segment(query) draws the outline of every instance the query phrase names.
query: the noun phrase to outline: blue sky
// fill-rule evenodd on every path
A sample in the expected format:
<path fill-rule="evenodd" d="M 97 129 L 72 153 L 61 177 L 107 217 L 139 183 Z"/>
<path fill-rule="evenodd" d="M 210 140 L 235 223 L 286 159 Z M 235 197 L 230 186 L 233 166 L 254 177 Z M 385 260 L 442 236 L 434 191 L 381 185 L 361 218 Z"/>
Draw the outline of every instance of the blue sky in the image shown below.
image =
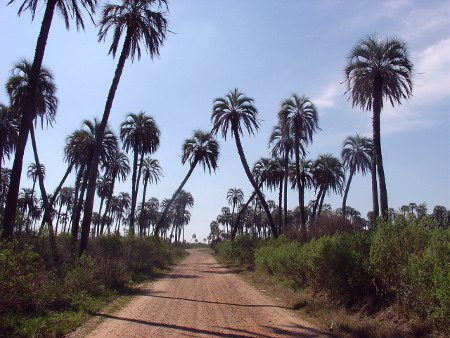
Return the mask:
<path fill-rule="evenodd" d="M 344 137 L 358 133 L 371 136 L 371 113 L 353 107 L 344 94 L 343 73 L 347 54 L 360 38 L 376 33 L 379 38 L 397 36 L 407 41 L 415 68 L 413 98 L 394 108 L 387 105 L 382 113 L 382 145 L 390 206 L 396 209 L 403 204 L 427 202 L 429 209 L 438 204 L 449 208 L 449 92 L 449 1 L 430 0 L 366 1 L 229 0 L 225 1 L 200 0 L 170 2 L 169 27 L 174 34 L 168 34 L 159 58 L 152 60 L 145 54 L 139 62 L 127 62 L 115 99 L 109 123 L 116 132 L 127 113 L 143 110 L 154 117 L 162 133 L 161 146 L 153 156 L 159 160 L 165 173 L 161 182 L 148 188 L 148 195 L 161 199 L 171 196 L 189 169 L 181 164 L 181 147 L 185 139 L 190 137 L 195 129 L 209 130 L 213 101 L 235 87 L 254 99 L 262 125 L 256 136 L 244 136 L 243 145 L 250 166 L 260 158 L 269 156 L 268 139 L 276 120 L 280 102 L 294 93 L 308 96 L 318 106 L 321 130 L 315 136 L 307 158 L 314 159 L 320 154 L 329 153 L 339 157 Z M 62 158 L 65 137 L 81 125 L 82 120 L 101 116 L 117 61 L 107 54 L 109 43 L 97 43 L 97 28 L 86 21 L 87 31 L 66 30 L 59 16 L 55 15 L 43 63 L 54 72 L 60 102 L 55 127 L 37 131 L 39 152 L 47 170 L 46 187 L 51 192 L 64 174 L 65 167 Z M 190 225 L 186 229 L 186 238 L 195 232 L 200 240 L 209 234 L 209 224 L 227 204 L 226 193 L 229 188 L 240 187 L 248 197 L 252 190 L 241 165 L 233 139 L 219 139 L 221 150 L 218 172 L 209 176 L 198 167 L 184 189 L 193 194 L 195 202 Z M 32 23 L 29 12 L 17 17 L 18 2 L 7 7 L 3 1 L 0 13 L 0 32 L 3 47 L 0 51 L 0 83 L 5 83 L 13 64 L 23 58 L 32 59 L 43 12 L 42 6 Z M 355 176 L 348 199 L 348 205 L 360 210 L 364 217 L 371 208 L 370 177 Z M 335 208 L 341 205 L 341 196 L 331 195 L 324 200 Z M 131 176 L 128 181 L 117 186 L 115 193 L 131 190 Z M 32 161 L 30 144 L 24 162 L 26 168 Z M 5 91 L 0 90 L 0 102 L 9 103 Z M 291 207 L 295 207 L 296 192 L 289 195 Z M 22 187 L 31 186 L 23 174 Z M 278 195 L 265 192 L 269 198 L 276 200 Z M 313 198 L 314 190 L 306 195 L 306 201 Z M 68 184 L 72 185 L 75 177 L 69 177 Z"/>

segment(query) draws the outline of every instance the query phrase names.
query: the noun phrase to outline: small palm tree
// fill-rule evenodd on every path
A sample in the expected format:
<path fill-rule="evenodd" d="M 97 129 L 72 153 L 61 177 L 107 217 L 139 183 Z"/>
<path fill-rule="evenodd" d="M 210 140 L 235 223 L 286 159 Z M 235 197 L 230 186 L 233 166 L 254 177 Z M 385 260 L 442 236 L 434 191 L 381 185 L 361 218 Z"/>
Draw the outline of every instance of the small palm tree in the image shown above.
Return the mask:
<path fill-rule="evenodd" d="M 383 217 L 388 217 L 388 199 L 381 147 L 380 117 L 383 106 L 383 101 L 387 99 L 393 105 L 400 104 L 402 100 L 410 98 L 412 94 L 412 84 L 413 64 L 410 62 L 407 43 L 397 38 L 391 38 L 381 41 L 374 36 L 369 36 L 358 42 L 348 55 L 345 70 L 345 81 L 347 85 L 347 90 L 354 106 L 358 106 L 365 110 L 372 110 L 374 161 L 378 174 L 380 195 L 380 206 Z M 378 210 L 374 210 L 375 218 L 378 214 Z"/>
<path fill-rule="evenodd" d="M 139 61 L 141 54 L 141 41 L 151 58 L 159 55 L 159 50 L 162 45 L 166 35 L 167 25 L 167 21 L 165 14 L 162 10 L 167 9 L 167 0 L 123 0 L 121 4 L 107 4 L 103 7 L 102 18 L 100 21 L 99 41 L 105 40 L 109 31 L 113 29 L 113 39 L 109 51 L 115 58 L 117 52 L 122 34 L 126 33 L 113 80 L 109 90 L 106 102 L 95 148 L 91 170 L 89 176 L 89 183 L 84 213 L 83 226 L 89 227 L 92 215 L 95 193 L 95 185 L 98 172 L 99 154 L 103 137 L 112 107 L 115 96 L 125 64 L 126 59 L 129 58 L 133 61 L 136 55 Z M 80 244 L 80 255 L 86 250 L 88 241 L 89 234 L 89 230 L 84 230 Z M 130 228 L 132 235 L 134 232 L 134 224 L 130 224 Z M 131 220 L 134 221 L 134 209 L 131 215 Z M 156 6 L 156 10 L 152 9 Z"/>
<path fill-rule="evenodd" d="M 245 172 L 248 178 L 259 198 L 267 215 L 273 236 L 277 237 L 278 233 L 264 197 L 253 177 L 246 159 L 239 136 L 243 135 L 243 127 L 247 130 L 249 134 L 254 134 L 259 128 L 259 122 L 257 118 L 257 110 L 253 103 L 253 99 L 247 97 L 237 89 L 230 92 L 223 98 L 216 98 L 214 102 L 213 111 L 211 118 L 213 122 L 212 134 L 216 135 L 220 130 L 225 141 L 229 130 L 232 138 L 234 136 L 238 152 Z"/>
<path fill-rule="evenodd" d="M 341 156 L 344 168 L 349 169 L 349 175 L 345 189 L 342 205 L 342 216 L 346 218 L 346 203 L 349 190 L 352 179 L 355 172 L 359 172 L 363 175 L 370 170 L 372 162 L 371 160 L 373 151 L 372 141 L 366 137 L 362 137 L 358 134 L 355 136 L 348 136 L 344 141 Z"/>
<path fill-rule="evenodd" d="M 173 195 L 170 201 L 166 205 L 162 213 L 162 215 L 155 228 L 154 233 L 157 236 L 165 220 L 165 218 L 172 204 L 190 177 L 197 164 L 201 164 L 204 170 L 208 169 L 210 173 L 218 168 L 217 163 L 219 152 L 219 145 L 213 136 L 209 133 L 198 130 L 195 130 L 192 138 L 185 140 L 185 141 L 182 147 L 182 165 L 189 161 L 190 168 L 186 176 L 178 188 Z"/>
<path fill-rule="evenodd" d="M 153 181 L 156 185 L 162 175 L 163 176 L 161 167 L 158 160 L 147 157 L 143 162 L 142 168 L 143 182 L 144 184 L 142 201 L 141 204 L 145 206 L 145 202 L 147 187 L 147 183 L 153 183 Z M 144 219 L 147 217 L 146 212 L 146 208 L 143 209 L 140 215 L 140 224 L 142 224 Z M 141 236 L 143 229 L 141 225 L 140 231 Z"/>
<path fill-rule="evenodd" d="M 100 231 L 100 226 L 102 223 L 101 214 L 102 216 L 102 210 L 103 204 L 105 199 L 110 195 L 112 182 L 109 177 L 104 175 L 100 177 L 97 181 L 97 194 L 100 199 L 100 204 L 98 213 L 97 234 L 103 234 L 103 227 Z"/>
<path fill-rule="evenodd" d="M 234 187 L 236 188 L 230 188 L 227 193 L 227 198 L 228 204 L 232 206 L 231 220 L 232 220 L 233 224 L 235 220 L 234 216 L 235 208 L 243 203 L 244 199 L 244 195 L 242 190 L 239 188 Z M 233 226 L 231 230 L 233 231 L 235 226 Z"/>
<path fill-rule="evenodd" d="M 313 174 L 316 187 L 319 191 L 314 206 L 312 218 L 313 220 L 315 218 L 317 207 L 319 207 L 317 215 L 319 216 L 322 208 L 325 195 L 331 191 L 338 193 L 342 193 L 345 177 L 343 167 L 340 160 L 330 154 L 323 154 L 325 155 L 320 155 L 313 165 Z"/>

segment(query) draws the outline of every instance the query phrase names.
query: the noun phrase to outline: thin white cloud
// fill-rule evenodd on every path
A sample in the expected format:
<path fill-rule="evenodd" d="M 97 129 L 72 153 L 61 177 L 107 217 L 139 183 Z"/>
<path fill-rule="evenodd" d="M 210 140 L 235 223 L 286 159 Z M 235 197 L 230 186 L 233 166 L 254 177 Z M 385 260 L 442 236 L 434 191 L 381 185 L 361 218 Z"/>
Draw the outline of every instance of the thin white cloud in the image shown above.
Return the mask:
<path fill-rule="evenodd" d="M 345 89 L 341 84 L 341 86 L 335 82 L 335 83 L 330 84 L 323 89 L 322 93 L 318 96 L 313 98 L 312 101 L 316 106 L 320 109 L 328 108 L 336 106 L 336 101 L 339 96 L 342 96 L 342 94 Z"/>

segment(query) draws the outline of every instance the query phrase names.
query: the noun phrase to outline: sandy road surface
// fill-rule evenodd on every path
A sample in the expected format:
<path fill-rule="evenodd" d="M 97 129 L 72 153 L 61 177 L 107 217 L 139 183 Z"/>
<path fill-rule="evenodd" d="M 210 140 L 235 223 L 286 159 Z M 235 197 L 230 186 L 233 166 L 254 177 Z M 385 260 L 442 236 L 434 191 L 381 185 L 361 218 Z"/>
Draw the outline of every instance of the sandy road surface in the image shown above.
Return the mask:
<path fill-rule="evenodd" d="M 271 300 L 239 277 L 217 263 L 211 255 L 198 250 L 190 250 L 190 255 L 167 276 L 143 289 L 141 294 L 124 308 L 112 315 L 101 315 L 107 319 L 86 337 L 277 337 L 327 337 L 324 333 L 298 318 L 294 313 Z"/>

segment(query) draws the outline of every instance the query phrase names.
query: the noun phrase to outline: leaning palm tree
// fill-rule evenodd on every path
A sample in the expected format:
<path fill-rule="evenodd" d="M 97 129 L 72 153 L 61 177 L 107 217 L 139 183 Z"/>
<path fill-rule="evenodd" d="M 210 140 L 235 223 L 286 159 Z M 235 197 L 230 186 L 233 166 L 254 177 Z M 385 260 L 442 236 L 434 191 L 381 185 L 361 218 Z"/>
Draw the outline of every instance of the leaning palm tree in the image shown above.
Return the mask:
<path fill-rule="evenodd" d="M 239 136 L 243 135 L 243 127 L 247 130 L 249 134 L 254 134 L 259 128 L 259 122 L 257 118 L 257 110 L 253 103 L 253 99 L 247 97 L 236 88 L 236 89 L 227 94 L 224 98 L 218 98 L 214 100 L 213 112 L 211 118 L 213 122 L 212 134 L 216 135 L 220 129 L 225 140 L 229 130 L 232 138 L 234 136 L 238 152 L 245 172 L 250 182 L 257 194 L 267 215 L 273 236 L 277 237 L 278 233 L 269 209 L 264 197 L 253 177 L 246 159 Z"/>
<path fill-rule="evenodd" d="M 147 187 L 147 183 L 153 183 L 153 181 L 156 185 L 162 175 L 163 176 L 161 167 L 158 160 L 148 157 L 143 161 L 142 170 L 144 187 L 143 188 L 143 193 L 141 205 L 145 206 L 145 202 Z M 143 207 L 140 216 L 140 224 L 142 224 L 144 219 L 148 216 L 146 214 L 147 208 Z M 140 233 L 142 236 L 142 227 L 140 227 Z"/>
<path fill-rule="evenodd" d="M 285 100 L 281 105 L 279 113 L 279 123 L 283 131 L 294 135 L 294 150 L 296 169 L 296 175 L 298 186 L 300 214 L 301 218 L 301 227 L 303 234 L 305 240 L 306 238 L 306 217 L 304 203 L 304 192 L 305 188 L 302 183 L 301 179 L 300 164 L 300 154 L 304 155 L 306 153 L 305 148 L 308 143 L 312 143 L 313 135 L 319 128 L 318 125 L 318 112 L 316 107 L 307 96 L 298 96 L 297 94 L 293 94 L 290 98 Z"/>
<path fill-rule="evenodd" d="M 34 59 L 30 69 L 29 84 L 26 89 L 26 94 L 23 98 L 22 105 L 24 107 L 20 124 L 17 146 L 13 164 L 11 181 L 7 201 L 7 210 L 4 221 L 4 230 L 2 234 L 2 238 L 10 238 L 14 226 L 15 218 L 15 213 L 20 185 L 21 174 L 23 165 L 23 158 L 28 137 L 39 103 L 36 96 L 40 94 L 39 85 L 39 79 L 49 33 L 52 22 L 55 8 L 63 18 L 67 29 L 69 29 L 69 17 L 75 18 L 77 28 L 80 27 L 84 29 L 84 24 L 80 5 L 87 10 L 89 16 L 95 13 L 96 0 L 47 0 L 42 23 L 36 45 Z M 35 0 L 23 0 L 18 12 L 19 16 L 24 11 L 29 10 L 34 18 L 39 2 Z M 10 0 L 8 4 L 14 3 L 14 0 Z"/>
<path fill-rule="evenodd" d="M 10 108 L 0 103 L 0 173 L 1 171 L 3 162 L 5 158 L 10 159 L 10 155 L 12 155 L 14 151 L 16 146 L 19 128 L 19 122 L 16 115 L 12 111 Z"/>
<path fill-rule="evenodd" d="M 107 4 L 103 7 L 102 18 L 100 21 L 99 41 L 105 40 L 109 31 L 113 30 L 113 38 L 109 53 L 115 57 L 119 46 L 119 41 L 125 31 L 125 37 L 113 80 L 108 94 L 94 153 L 92 165 L 89 176 L 89 184 L 87 194 L 83 224 L 87 228 L 90 226 L 95 195 L 95 185 L 98 172 L 99 154 L 103 137 L 109 117 L 116 92 L 125 63 L 126 59 L 129 58 L 133 61 L 136 55 L 139 61 L 141 54 L 141 48 L 140 43 L 143 42 L 145 50 L 148 52 L 151 58 L 159 55 L 159 49 L 162 45 L 166 35 L 167 25 L 167 20 L 164 12 L 159 10 L 167 9 L 167 0 L 123 0 L 122 4 Z M 85 230 L 82 234 L 82 238 L 80 242 L 80 255 L 84 252 L 87 247 L 89 231 Z M 156 6 L 157 10 L 152 9 Z"/>
<path fill-rule="evenodd" d="M 173 195 L 170 201 L 166 204 L 161 216 L 155 228 L 154 233 L 157 236 L 161 228 L 165 222 L 165 218 L 174 201 L 190 177 L 197 164 L 201 164 L 204 170 L 208 169 L 210 173 L 218 168 L 217 163 L 219 152 L 219 144 L 211 134 L 200 130 L 195 130 L 192 138 L 186 139 L 182 147 L 182 165 L 189 161 L 190 168 L 186 176 L 178 188 Z"/>
<path fill-rule="evenodd" d="M 371 160 L 373 151 L 372 142 L 370 138 L 360 136 L 358 133 L 356 136 L 349 136 L 344 140 L 341 155 L 344 168 L 349 169 L 349 177 L 348 177 L 344 193 L 342 205 L 342 216 L 346 218 L 346 203 L 349 190 L 352 179 L 355 172 L 359 172 L 363 175 L 370 170 L 372 162 Z"/>
<path fill-rule="evenodd" d="M 134 214 L 135 212 L 142 168 L 145 155 L 154 153 L 159 146 L 160 140 L 160 131 L 156 123 L 152 117 L 141 111 L 139 114 L 129 113 L 126 119 L 121 125 L 120 130 L 120 137 L 123 143 L 123 147 L 127 152 L 131 150 L 133 154 L 132 183 L 131 206 L 131 214 L 129 228 L 129 235 L 134 235 L 134 225 L 135 219 Z"/>
<path fill-rule="evenodd" d="M 401 103 L 402 99 L 409 99 L 412 94 L 412 83 L 413 65 L 410 60 L 406 42 L 397 38 L 388 38 L 382 42 L 373 35 L 360 40 L 347 56 L 347 64 L 344 71 L 347 85 L 347 92 L 352 101 L 352 106 L 358 106 L 365 110 L 372 110 L 373 138 L 374 156 L 379 182 L 380 206 L 383 217 L 387 217 L 388 207 L 388 199 L 381 147 L 380 124 L 380 118 L 384 100 L 387 99 L 392 105 Z"/>

